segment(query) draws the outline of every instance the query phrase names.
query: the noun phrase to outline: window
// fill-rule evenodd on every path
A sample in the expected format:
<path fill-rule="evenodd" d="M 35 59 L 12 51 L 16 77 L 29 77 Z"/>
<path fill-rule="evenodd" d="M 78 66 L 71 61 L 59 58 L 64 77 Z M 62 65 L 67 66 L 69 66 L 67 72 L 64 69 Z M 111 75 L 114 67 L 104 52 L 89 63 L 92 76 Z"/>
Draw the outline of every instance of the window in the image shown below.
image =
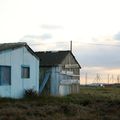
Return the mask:
<path fill-rule="evenodd" d="M 11 83 L 11 67 L 9 66 L 0 66 L 0 85 L 10 85 Z"/>
<path fill-rule="evenodd" d="M 30 78 L 30 68 L 28 67 L 22 66 L 22 70 L 21 68 L 22 72 L 21 70 L 22 76 L 22 78 Z"/>

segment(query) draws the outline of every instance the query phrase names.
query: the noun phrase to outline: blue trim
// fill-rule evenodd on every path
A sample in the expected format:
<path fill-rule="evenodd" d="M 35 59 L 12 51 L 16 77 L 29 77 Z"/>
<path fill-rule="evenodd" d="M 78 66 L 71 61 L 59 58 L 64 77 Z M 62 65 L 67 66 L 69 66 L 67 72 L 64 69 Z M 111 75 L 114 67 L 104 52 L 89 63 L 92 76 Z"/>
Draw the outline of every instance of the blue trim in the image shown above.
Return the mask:
<path fill-rule="evenodd" d="M 47 72 L 46 70 L 45 76 L 43 80 L 43 81 L 39 87 L 39 93 L 41 94 L 46 84 L 49 79 L 51 72 L 49 69 Z"/>
<path fill-rule="evenodd" d="M 28 65 L 21 65 L 21 78 L 24 79 L 30 79 L 30 66 Z M 28 73 L 29 71 L 28 75 L 29 73 L 28 77 L 24 77 L 22 71 L 23 73 L 22 69 L 24 68 L 28 68 Z"/>
<path fill-rule="evenodd" d="M 11 66 L 5 65 L 0 65 L 0 85 L 2 85 L 1 80 L 1 67 L 9 68 L 10 72 L 10 74 L 9 83 L 5 85 L 12 85 L 11 84 Z M 2 84 L 4 85 L 6 84 Z"/>
<path fill-rule="evenodd" d="M 21 65 L 21 67 L 29 67 L 30 69 L 30 66 L 28 65 Z"/>

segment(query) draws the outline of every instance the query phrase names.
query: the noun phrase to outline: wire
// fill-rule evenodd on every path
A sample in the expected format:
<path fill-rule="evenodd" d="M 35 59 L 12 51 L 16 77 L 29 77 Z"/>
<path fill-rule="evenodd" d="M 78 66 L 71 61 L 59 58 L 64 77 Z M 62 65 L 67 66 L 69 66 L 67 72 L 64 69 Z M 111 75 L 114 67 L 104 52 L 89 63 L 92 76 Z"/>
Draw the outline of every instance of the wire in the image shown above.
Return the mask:
<path fill-rule="evenodd" d="M 120 47 L 120 44 L 113 44 L 115 45 L 111 44 L 97 43 L 84 43 L 80 42 L 76 43 L 78 42 L 73 42 L 73 46 L 75 44 L 77 44 L 78 47 L 79 45 L 82 46 L 89 46 L 93 45 L 96 46 L 100 46 L 113 47 Z M 68 45 L 68 42 L 49 42 L 49 43 L 50 44 L 54 44 L 58 45 L 62 44 L 63 45 Z M 42 43 L 27 43 L 31 46 L 36 46 L 46 44 L 48 44 L 48 43 L 46 43 L 40 42 Z"/>

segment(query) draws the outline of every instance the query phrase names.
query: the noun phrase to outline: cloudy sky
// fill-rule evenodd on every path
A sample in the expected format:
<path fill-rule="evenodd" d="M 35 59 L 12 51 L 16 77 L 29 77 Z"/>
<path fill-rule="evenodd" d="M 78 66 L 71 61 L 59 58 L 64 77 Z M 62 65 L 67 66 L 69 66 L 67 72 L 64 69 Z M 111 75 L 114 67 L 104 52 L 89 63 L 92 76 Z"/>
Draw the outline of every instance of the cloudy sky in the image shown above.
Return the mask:
<path fill-rule="evenodd" d="M 69 41 L 72 40 L 73 42 L 73 52 L 82 67 L 82 83 L 84 83 L 84 76 L 87 71 L 89 75 L 94 74 L 92 81 L 95 77 L 95 74 L 98 73 L 103 74 L 107 76 L 108 73 L 115 76 L 120 74 L 120 53 L 119 55 L 120 47 L 120 12 L 120 0 L 0 0 L 0 43 L 9 42 L 19 42 L 26 41 L 30 45 L 32 49 L 37 50 L 63 50 L 69 49 Z"/>

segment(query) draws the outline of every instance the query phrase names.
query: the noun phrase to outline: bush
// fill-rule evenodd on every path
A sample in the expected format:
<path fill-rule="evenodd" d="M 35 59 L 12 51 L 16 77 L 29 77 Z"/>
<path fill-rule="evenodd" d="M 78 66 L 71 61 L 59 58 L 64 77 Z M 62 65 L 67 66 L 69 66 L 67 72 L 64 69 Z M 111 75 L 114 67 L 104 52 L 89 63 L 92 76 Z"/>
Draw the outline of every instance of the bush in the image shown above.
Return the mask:
<path fill-rule="evenodd" d="M 40 95 L 37 93 L 38 92 L 32 89 L 27 89 L 26 91 L 25 89 L 24 96 L 25 97 L 38 97 Z"/>

